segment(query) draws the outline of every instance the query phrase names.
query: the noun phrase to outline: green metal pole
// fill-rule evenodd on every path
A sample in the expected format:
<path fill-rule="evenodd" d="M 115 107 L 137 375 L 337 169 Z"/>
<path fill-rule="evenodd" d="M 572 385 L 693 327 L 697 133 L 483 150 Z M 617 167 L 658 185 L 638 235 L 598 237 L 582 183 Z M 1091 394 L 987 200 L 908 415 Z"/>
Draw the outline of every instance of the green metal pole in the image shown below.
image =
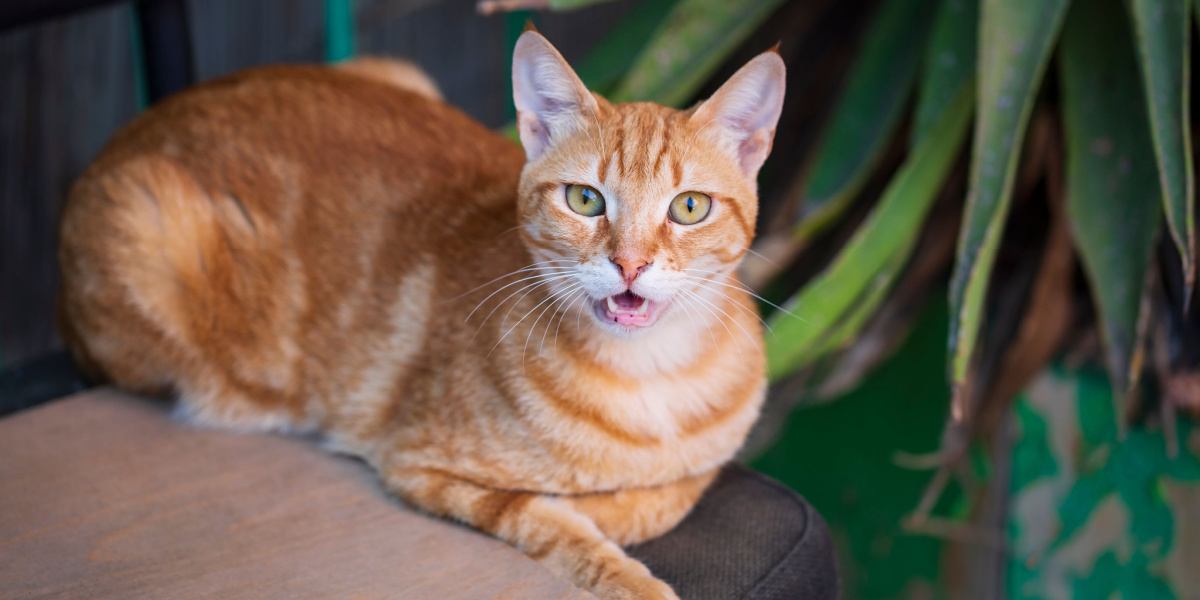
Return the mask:
<path fill-rule="evenodd" d="M 325 58 L 327 62 L 339 62 L 347 60 L 353 57 L 355 53 L 355 22 L 353 6 L 353 0 L 325 0 L 325 19 L 326 43 Z"/>

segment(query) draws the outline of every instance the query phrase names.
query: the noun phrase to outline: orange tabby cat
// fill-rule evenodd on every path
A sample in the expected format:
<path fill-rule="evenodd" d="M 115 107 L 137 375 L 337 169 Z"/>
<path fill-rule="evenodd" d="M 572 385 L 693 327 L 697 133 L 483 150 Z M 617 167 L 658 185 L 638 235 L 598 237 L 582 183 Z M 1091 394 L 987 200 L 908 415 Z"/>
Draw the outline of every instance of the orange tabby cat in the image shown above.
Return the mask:
<path fill-rule="evenodd" d="M 647 103 L 612 104 L 588 91 L 558 53 L 539 33 L 525 32 L 516 46 L 512 73 L 523 150 L 440 101 L 431 82 L 411 66 L 375 61 L 343 67 L 280 67 L 251 70 L 194 88 L 159 104 L 120 132 L 74 187 L 63 217 L 60 248 L 64 333 L 80 362 L 130 391 L 176 394 L 180 413 L 194 422 L 244 430 L 321 431 L 333 447 L 365 458 L 391 490 L 414 505 L 498 536 L 601 598 L 676 598 L 671 589 L 620 548 L 667 532 L 685 516 L 719 469 L 737 451 L 759 410 L 765 387 L 763 346 L 754 305 L 732 275 L 752 239 L 757 206 L 755 177 L 770 148 L 785 89 L 783 60 L 770 51 L 751 60 L 709 100 L 686 112 Z"/>

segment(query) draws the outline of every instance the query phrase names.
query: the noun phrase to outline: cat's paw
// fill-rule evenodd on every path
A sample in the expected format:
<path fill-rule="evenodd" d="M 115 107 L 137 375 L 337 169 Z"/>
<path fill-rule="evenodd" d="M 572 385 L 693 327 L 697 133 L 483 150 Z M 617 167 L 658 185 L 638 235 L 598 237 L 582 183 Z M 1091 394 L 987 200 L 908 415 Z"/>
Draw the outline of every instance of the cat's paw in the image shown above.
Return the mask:
<path fill-rule="evenodd" d="M 654 577 L 645 566 L 631 560 L 632 565 L 599 582 L 591 591 L 599 600 L 681 600 L 668 584 Z"/>

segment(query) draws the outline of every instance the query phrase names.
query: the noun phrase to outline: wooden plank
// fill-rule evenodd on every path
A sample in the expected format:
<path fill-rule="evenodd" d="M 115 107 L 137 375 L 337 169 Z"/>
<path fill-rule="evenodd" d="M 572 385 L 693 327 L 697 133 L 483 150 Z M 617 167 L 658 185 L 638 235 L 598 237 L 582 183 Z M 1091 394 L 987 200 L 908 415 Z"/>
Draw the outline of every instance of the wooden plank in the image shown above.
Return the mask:
<path fill-rule="evenodd" d="M 418 514 L 385 495 L 365 465 L 326 454 L 307 441 L 277 436 L 238 434 L 191 428 L 167 419 L 164 406 L 102 388 L 0 420 L 0 568 L 0 598 L 437 598 L 446 600 L 475 598 L 589 598 L 507 545 L 466 528 Z"/>

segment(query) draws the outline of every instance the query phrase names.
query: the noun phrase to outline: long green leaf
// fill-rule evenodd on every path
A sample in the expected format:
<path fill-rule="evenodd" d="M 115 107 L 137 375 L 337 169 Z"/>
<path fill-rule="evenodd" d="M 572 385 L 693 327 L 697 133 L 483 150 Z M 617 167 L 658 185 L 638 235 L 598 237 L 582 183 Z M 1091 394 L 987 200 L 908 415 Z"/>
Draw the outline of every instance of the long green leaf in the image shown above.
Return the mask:
<path fill-rule="evenodd" d="M 1186 294 L 1193 289 L 1196 267 L 1196 240 L 1193 196 L 1194 188 L 1189 108 L 1189 38 L 1191 27 L 1188 4 L 1183 0 L 1129 0 L 1129 7 L 1132 15 L 1142 77 L 1161 189 L 1164 211 L 1171 236 L 1182 259 Z"/>
<path fill-rule="evenodd" d="M 855 300 L 848 310 L 822 340 L 814 344 L 797 365 L 801 367 L 828 355 L 844 349 L 853 343 L 859 334 L 886 299 L 894 284 L 903 270 L 915 245 L 909 243 L 901 251 L 896 253 L 875 275 L 859 298 Z"/>
<path fill-rule="evenodd" d="M 1119 0 L 1080 0 L 1072 9 L 1065 28 L 1060 52 L 1061 90 L 1067 154 L 1067 209 L 1075 240 L 1096 302 L 1109 371 L 1117 397 L 1122 399 L 1136 381 L 1139 369 L 1145 282 L 1162 213 L 1159 202 L 1160 192 L 1144 98 L 1141 92 L 1132 37 Z"/>
<path fill-rule="evenodd" d="M 961 89 L 927 137 L 910 155 L 892 179 L 872 213 L 828 267 L 786 304 L 787 312 L 778 312 L 770 319 L 774 331 L 767 339 L 768 372 L 770 379 L 777 379 L 814 357 L 814 352 L 852 311 L 878 276 L 897 261 L 897 255 L 908 256 L 916 243 L 925 217 L 945 180 L 968 130 L 974 97 L 974 82 L 968 82 Z"/>
<path fill-rule="evenodd" d="M 923 60 L 910 147 L 915 147 L 927 134 L 962 84 L 975 77 L 977 36 L 980 0 L 942 0 Z"/>
<path fill-rule="evenodd" d="M 640 53 L 621 82 L 609 97 L 615 101 L 649 100 L 677 107 L 690 100 L 724 59 L 772 13 L 783 0 L 679 0 L 654 35 L 653 39 Z"/>
<path fill-rule="evenodd" d="M 804 186 L 800 217 L 795 233 L 797 238 L 806 238 L 821 230 L 843 212 L 860 189 L 902 118 L 904 106 L 911 94 L 929 30 L 934 4 L 928 0 L 887 0 L 880 8 L 863 38 L 863 44 L 834 113 L 813 158 Z"/>
<path fill-rule="evenodd" d="M 652 35 L 665 19 L 676 0 L 643 0 L 635 5 L 575 67 L 578 75 L 590 89 L 605 94 L 618 83 L 635 56 L 649 41 Z"/>
<path fill-rule="evenodd" d="M 984 0 L 980 18 L 979 83 L 974 144 L 966 208 L 950 290 L 951 320 L 949 347 L 951 379 L 957 387 L 966 379 L 980 324 L 987 287 L 1008 209 L 1019 151 L 1034 98 L 1067 6 L 1067 0 Z"/>

